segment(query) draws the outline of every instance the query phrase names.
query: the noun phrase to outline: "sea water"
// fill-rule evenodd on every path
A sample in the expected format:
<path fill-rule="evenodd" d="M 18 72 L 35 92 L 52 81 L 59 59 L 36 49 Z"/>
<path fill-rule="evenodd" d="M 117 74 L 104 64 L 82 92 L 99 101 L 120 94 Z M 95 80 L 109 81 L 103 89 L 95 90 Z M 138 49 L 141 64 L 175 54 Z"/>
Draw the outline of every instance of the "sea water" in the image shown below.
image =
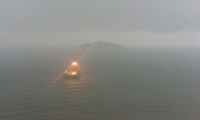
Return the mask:
<path fill-rule="evenodd" d="M 79 61 L 80 69 L 81 76 L 77 78 L 64 78 L 63 73 L 71 62 L 73 50 L 65 48 L 10 48 L 0 52 L 0 119 L 3 120 L 200 120 L 200 114 L 200 53 L 198 49 L 132 49 L 122 52 L 110 52 L 90 53 L 83 55 Z"/>

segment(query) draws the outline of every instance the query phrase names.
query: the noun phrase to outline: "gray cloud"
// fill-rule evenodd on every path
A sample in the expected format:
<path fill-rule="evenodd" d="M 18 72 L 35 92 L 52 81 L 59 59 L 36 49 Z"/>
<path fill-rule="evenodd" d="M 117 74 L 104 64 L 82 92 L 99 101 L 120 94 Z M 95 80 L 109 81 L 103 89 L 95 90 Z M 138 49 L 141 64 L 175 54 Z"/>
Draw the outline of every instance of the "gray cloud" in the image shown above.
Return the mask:
<path fill-rule="evenodd" d="M 59 1 L 51 0 L 17 0 L 7 0 L 5 1 L 1 1 L 0 13 L 1 17 L 0 22 L 1 30 L 32 31 L 64 32 L 84 30 L 109 31 L 143 31 L 164 32 L 187 31 L 195 31 L 200 29 L 200 14 L 198 13 L 200 10 L 200 2 L 197 0 L 183 0 L 179 1 L 171 0 L 125 0 L 108 0 L 104 1 L 84 0 L 80 1 L 68 0 L 57 0 Z"/>
<path fill-rule="evenodd" d="M 59 45 L 77 45 L 86 42 L 93 42 L 99 38 L 104 41 L 113 42 L 124 45 L 129 45 L 137 47 L 163 47 L 200 46 L 199 38 L 200 40 L 200 27 L 200 1 L 196 0 L 106 0 L 102 1 L 98 0 L 2 0 L 0 6 L 0 46 L 3 47 L 16 46 Z"/>

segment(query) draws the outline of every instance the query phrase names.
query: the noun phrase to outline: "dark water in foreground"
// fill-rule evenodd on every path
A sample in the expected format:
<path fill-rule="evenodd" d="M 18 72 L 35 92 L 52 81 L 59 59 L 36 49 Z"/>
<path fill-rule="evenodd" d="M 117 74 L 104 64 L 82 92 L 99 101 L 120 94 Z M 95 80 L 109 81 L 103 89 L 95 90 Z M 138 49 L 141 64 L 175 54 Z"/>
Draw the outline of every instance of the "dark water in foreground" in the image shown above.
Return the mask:
<path fill-rule="evenodd" d="M 64 79 L 62 73 L 67 67 L 71 59 L 70 56 L 71 51 L 60 49 L 14 49 L 7 51 L 0 52 L 0 119 L 3 120 L 200 120 L 200 51 L 195 49 L 175 50 L 158 49 L 156 50 L 135 50 L 124 53 L 104 54 L 92 54 L 82 59 L 80 63 L 82 75 L 77 79 Z"/>

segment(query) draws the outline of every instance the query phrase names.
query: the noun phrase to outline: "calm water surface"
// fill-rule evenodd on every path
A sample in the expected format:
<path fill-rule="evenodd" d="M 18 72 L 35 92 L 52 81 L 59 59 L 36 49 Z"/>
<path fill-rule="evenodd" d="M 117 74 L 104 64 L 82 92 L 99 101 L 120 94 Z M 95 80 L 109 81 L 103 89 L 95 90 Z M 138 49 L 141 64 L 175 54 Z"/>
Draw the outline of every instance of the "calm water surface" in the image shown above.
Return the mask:
<path fill-rule="evenodd" d="M 57 48 L 41 48 L 37 49 L 23 48 L 17 49 L 10 49 L 7 51 L 0 52 L 0 119 L 3 120 L 86 120 L 200 120 L 200 55 L 199 50 L 191 49 L 179 50 L 175 49 L 171 50 L 164 49 L 150 50 L 130 50 L 125 53 L 105 53 L 91 54 L 83 57 L 80 62 L 81 68 L 81 77 L 74 79 L 64 79 L 63 72 L 68 66 L 71 60 L 71 51 Z"/>

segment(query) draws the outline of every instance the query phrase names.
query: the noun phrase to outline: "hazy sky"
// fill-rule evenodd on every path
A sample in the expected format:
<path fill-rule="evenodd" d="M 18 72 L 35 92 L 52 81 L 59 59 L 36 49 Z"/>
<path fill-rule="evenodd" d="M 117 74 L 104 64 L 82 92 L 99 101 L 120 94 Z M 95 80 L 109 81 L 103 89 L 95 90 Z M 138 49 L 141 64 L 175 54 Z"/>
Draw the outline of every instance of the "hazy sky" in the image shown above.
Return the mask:
<path fill-rule="evenodd" d="M 57 45 L 55 46 L 64 45 L 79 45 L 85 42 L 93 42 L 99 39 L 103 41 L 114 42 L 125 46 L 146 47 L 150 46 L 151 47 L 181 47 L 188 46 L 192 47 L 196 46 L 200 46 L 200 0 L 0 0 L 0 46 L 30 46 Z"/>

